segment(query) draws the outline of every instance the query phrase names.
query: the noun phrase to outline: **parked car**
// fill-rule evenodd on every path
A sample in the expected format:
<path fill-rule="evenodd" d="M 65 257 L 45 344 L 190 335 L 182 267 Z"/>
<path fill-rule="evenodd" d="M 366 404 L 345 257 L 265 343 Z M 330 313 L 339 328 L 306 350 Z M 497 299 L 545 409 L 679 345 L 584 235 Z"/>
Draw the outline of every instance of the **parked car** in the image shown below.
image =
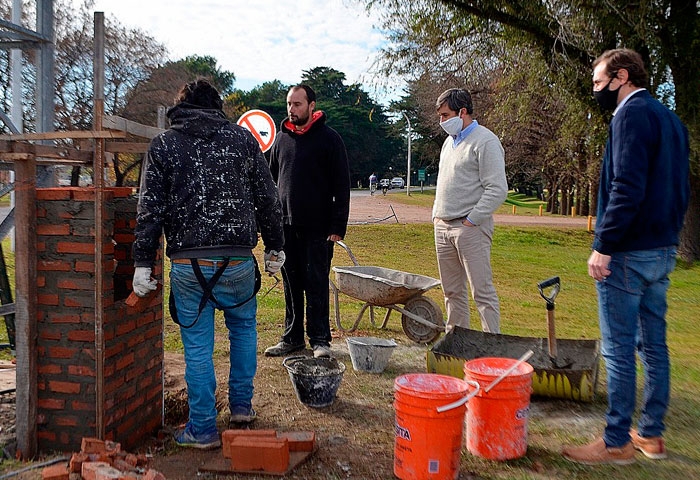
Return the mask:
<path fill-rule="evenodd" d="M 383 187 L 389 188 L 391 185 L 391 183 L 389 179 L 384 178 L 379 181 L 379 187 L 381 188 L 385 188 Z"/>
<path fill-rule="evenodd" d="M 391 187 L 394 188 L 404 188 L 405 184 L 403 178 L 399 177 L 395 177 L 391 179 Z"/>

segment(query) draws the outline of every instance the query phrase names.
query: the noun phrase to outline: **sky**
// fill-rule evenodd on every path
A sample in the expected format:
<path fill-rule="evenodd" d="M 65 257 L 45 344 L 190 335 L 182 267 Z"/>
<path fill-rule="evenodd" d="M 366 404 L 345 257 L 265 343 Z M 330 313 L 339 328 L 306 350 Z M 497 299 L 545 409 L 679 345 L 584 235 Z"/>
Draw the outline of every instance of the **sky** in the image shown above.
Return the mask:
<path fill-rule="evenodd" d="M 220 69 L 233 72 L 236 78 L 234 87 L 246 91 L 267 81 L 279 80 L 284 84 L 295 84 L 301 80 L 302 72 L 318 66 L 330 67 L 346 74 L 346 84 L 358 83 L 379 102 L 384 103 L 391 94 L 376 89 L 377 83 L 370 69 L 386 39 L 373 25 L 379 22 L 371 18 L 363 7 L 349 0 L 298 0 L 294 2 L 269 0 L 95 0 L 95 11 L 104 11 L 106 19 L 113 15 L 126 28 L 140 28 L 165 45 L 172 61 L 194 54 L 216 58 Z M 78 6 L 83 0 L 72 0 Z"/>

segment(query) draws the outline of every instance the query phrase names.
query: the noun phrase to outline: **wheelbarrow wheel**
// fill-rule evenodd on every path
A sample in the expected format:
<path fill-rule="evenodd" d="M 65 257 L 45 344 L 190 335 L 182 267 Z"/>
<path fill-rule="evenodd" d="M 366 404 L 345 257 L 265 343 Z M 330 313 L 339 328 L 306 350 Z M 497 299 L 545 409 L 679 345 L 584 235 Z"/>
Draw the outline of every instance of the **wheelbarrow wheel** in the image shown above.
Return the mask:
<path fill-rule="evenodd" d="M 441 308 L 436 302 L 429 298 L 424 296 L 417 296 L 407 301 L 404 307 L 405 310 L 435 325 L 435 328 L 422 324 L 404 314 L 402 316 L 402 327 L 406 335 L 413 341 L 417 343 L 430 343 L 437 339 L 443 330 L 444 323 Z"/>

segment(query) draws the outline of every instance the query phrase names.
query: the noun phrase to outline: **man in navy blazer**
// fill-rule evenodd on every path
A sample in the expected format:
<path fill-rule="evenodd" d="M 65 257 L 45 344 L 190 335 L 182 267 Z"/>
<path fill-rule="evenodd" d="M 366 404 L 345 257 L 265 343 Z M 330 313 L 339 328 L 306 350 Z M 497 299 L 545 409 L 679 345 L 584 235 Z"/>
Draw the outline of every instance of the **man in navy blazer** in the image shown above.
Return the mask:
<path fill-rule="evenodd" d="M 562 454 L 571 461 L 587 464 L 628 464 L 635 462 L 635 448 L 651 459 L 666 458 L 666 452 L 662 435 L 670 396 L 669 359 L 666 337 L 667 293 L 670 273 L 675 267 L 676 250 L 689 198 L 689 140 L 687 130 L 675 114 L 651 96 L 645 88 L 647 76 L 641 56 L 632 50 L 617 49 L 604 52 L 593 64 L 593 89 L 595 98 L 603 109 L 614 110 L 601 169 L 595 237 L 588 263 L 588 274 L 596 280 L 602 347 L 608 378 L 608 406 L 604 435 L 588 445 L 564 448 Z M 636 352 L 644 368 L 644 392 L 637 429 L 631 429 L 636 395 Z"/>

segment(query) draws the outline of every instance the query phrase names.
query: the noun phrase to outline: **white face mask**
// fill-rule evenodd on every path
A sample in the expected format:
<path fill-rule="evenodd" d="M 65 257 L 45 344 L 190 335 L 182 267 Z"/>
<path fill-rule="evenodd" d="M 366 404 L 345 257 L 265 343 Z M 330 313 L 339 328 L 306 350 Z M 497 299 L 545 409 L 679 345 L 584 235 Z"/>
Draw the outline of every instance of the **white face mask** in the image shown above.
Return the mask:
<path fill-rule="evenodd" d="M 439 123 L 439 124 L 446 132 L 446 133 L 452 136 L 457 136 L 462 131 L 462 127 L 463 123 L 462 118 L 458 116 L 456 116 Z"/>

